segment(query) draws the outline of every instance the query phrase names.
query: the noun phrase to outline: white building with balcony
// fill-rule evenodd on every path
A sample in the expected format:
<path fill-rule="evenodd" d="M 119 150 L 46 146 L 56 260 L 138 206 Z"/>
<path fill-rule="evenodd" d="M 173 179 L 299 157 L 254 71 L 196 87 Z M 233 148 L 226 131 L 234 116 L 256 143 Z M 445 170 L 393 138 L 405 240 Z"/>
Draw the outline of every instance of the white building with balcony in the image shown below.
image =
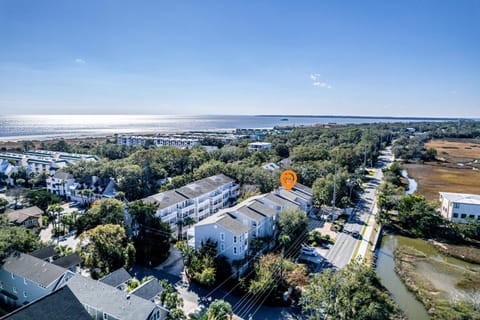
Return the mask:
<path fill-rule="evenodd" d="M 458 222 L 467 223 L 470 221 L 480 221 L 480 195 L 444 192 L 439 192 L 441 207 L 440 205 L 441 214 L 446 220 L 454 222 Z"/>
<path fill-rule="evenodd" d="M 270 150 L 272 148 L 272 144 L 267 142 L 253 142 L 248 144 L 248 149 L 251 151 Z"/>
<path fill-rule="evenodd" d="M 196 145 L 200 144 L 200 139 L 186 136 L 176 135 L 147 136 L 140 136 L 118 135 L 117 138 L 117 144 L 128 145 L 144 145 L 147 141 L 151 141 L 156 147 L 169 146 L 178 148 L 183 149 L 188 149 L 192 148 Z"/>
<path fill-rule="evenodd" d="M 222 209 L 230 206 L 235 202 L 239 195 L 239 188 L 234 180 L 222 174 L 199 180 L 177 189 L 155 194 L 142 200 L 149 203 L 155 202 L 159 204 L 156 215 L 164 222 L 169 224 L 173 232 L 177 232 L 178 222 L 190 218 L 197 222 L 202 220 L 208 217 Z"/>

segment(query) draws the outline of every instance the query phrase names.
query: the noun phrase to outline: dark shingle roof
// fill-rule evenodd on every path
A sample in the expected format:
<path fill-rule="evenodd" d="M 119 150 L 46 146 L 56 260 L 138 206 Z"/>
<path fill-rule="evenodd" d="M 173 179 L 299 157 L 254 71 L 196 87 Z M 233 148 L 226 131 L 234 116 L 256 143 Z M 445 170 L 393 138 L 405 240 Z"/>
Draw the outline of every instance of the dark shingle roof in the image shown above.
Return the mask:
<path fill-rule="evenodd" d="M 29 253 L 31 256 L 44 260 L 48 259 L 52 257 L 58 256 L 58 254 L 55 250 L 55 245 L 51 245 L 34 251 Z"/>
<path fill-rule="evenodd" d="M 16 310 L 15 311 L 0 318 L 2 320 L 24 320 L 28 319 L 43 320 L 91 320 L 91 317 L 79 301 L 68 287 L 65 286 Z"/>
<path fill-rule="evenodd" d="M 83 260 L 81 258 L 77 253 L 72 253 L 72 254 L 62 257 L 53 261 L 52 263 L 56 265 L 67 269 L 74 266 L 81 264 Z"/>
<path fill-rule="evenodd" d="M 126 282 L 132 278 L 132 276 L 123 268 L 121 268 L 107 275 L 101 279 L 99 281 L 113 287 L 116 287 Z"/>
<path fill-rule="evenodd" d="M 7 271 L 27 279 L 43 286 L 44 287 L 48 287 L 53 282 L 59 278 L 69 270 L 55 265 L 37 258 L 30 255 L 17 252 L 15 252 L 7 257 L 2 265 L 3 269 Z"/>
<path fill-rule="evenodd" d="M 117 319 L 128 320 L 138 320 L 149 319 L 153 311 L 157 309 L 156 305 L 152 302 L 123 291 L 119 290 L 100 281 L 93 280 L 76 274 L 66 284 L 80 302 L 102 312 L 106 313 Z"/>
<path fill-rule="evenodd" d="M 151 279 L 135 289 L 131 292 L 132 294 L 145 299 L 147 300 L 151 300 L 164 291 L 163 287 L 161 285 L 157 279 Z"/>

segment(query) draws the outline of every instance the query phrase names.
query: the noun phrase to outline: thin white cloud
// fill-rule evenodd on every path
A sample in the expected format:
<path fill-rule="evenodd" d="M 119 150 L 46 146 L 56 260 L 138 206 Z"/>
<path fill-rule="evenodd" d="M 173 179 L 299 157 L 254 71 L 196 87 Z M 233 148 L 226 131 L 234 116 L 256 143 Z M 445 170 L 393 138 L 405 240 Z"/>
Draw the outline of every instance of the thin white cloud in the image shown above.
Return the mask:
<path fill-rule="evenodd" d="M 86 61 L 85 60 L 80 58 L 76 58 L 75 61 L 75 63 L 80 64 L 86 64 Z"/>
<path fill-rule="evenodd" d="M 328 83 L 326 82 L 321 80 L 321 75 L 317 73 L 312 73 L 310 74 L 310 78 L 312 81 L 312 85 L 316 87 L 327 89 L 331 89 L 333 87 Z"/>

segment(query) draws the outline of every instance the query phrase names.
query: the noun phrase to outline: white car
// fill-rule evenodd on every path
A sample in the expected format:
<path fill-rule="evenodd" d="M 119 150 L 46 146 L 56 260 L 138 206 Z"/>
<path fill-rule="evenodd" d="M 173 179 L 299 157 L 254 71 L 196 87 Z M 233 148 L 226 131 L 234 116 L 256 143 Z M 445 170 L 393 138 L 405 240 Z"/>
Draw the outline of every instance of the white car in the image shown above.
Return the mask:
<path fill-rule="evenodd" d="M 314 248 L 306 246 L 302 246 L 300 250 L 300 253 L 306 255 L 313 256 L 317 256 L 318 254 Z"/>

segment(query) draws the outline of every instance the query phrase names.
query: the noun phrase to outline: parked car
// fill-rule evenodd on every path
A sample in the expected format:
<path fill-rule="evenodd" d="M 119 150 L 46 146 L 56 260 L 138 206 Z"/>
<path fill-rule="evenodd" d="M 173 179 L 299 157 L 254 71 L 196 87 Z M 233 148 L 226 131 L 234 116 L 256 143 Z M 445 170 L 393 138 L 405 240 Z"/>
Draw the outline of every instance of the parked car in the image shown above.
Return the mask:
<path fill-rule="evenodd" d="M 312 256 L 316 256 L 318 255 L 315 249 L 311 247 L 307 246 L 302 246 L 300 250 L 300 253 L 306 255 Z"/>
<path fill-rule="evenodd" d="M 358 239 L 360 237 L 360 233 L 358 231 L 354 231 L 351 233 L 354 238 Z"/>

